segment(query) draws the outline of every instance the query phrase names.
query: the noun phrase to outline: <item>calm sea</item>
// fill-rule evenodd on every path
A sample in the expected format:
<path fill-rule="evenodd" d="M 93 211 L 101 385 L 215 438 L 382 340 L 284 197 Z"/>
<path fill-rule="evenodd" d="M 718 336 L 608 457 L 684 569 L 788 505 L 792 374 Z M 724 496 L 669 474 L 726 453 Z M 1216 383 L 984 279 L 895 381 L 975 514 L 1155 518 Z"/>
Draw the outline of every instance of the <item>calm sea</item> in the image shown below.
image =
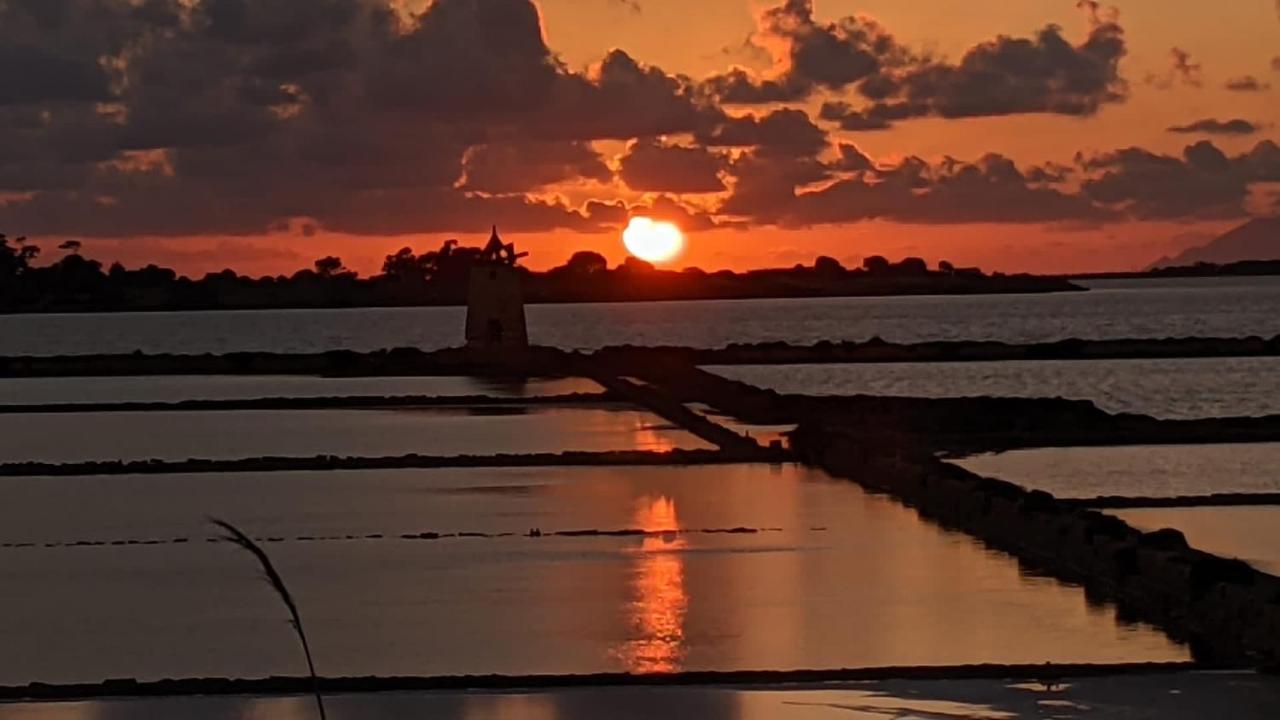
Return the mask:
<path fill-rule="evenodd" d="M 201 675 L 256 676 L 300 671 L 289 628 L 251 563 L 228 547 L 207 543 L 207 514 L 225 517 L 266 538 L 299 600 L 324 674 L 559 673 L 1022 662 L 1103 662 L 1184 659 L 1188 652 L 1151 628 L 1129 624 L 1073 587 L 1023 573 L 1013 559 L 930 524 L 900 505 L 803 467 L 745 465 L 707 468 L 561 468 L 7 479 L 0 488 L 0 638 L 17 652 L 0 653 L 0 684 Z M 995 339 L 1024 342 L 1072 338 L 1280 335 L 1280 281 L 1253 279 L 1096 284 L 1093 292 L 1056 295 L 667 303 L 530 307 L 533 340 L 570 349 L 623 343 L 716 346 L 761 341 Z M 368 454 L 697 447 L 697 440 L 637 410 L 564 409 L 482 416 L 457 410 L 0 415 L 0 458 L 45 460 L 334 453 Z M 0 355 L 144 352 L 310 351 L 459 345 L 461 308 L 0 317 Z M 948 375 L 954 368 L 881 367 L 879 378 L 833 367 L 755 380 L 816 392 L 898 389 L 913 394 L 1082 394 L 1124 408 L 1175 416 L 1275 411 L 1266 393 L 1279 375 L 1271 361 L 1217 360 L 1192 362 L 965 366 L 989 378 Z M 0 380 L 0 403 L 366 393 L 546 394 L 594 387 L 561 382 L 487 388 L 464 380 L 132 379 Z M 1266 487 L 1275 446 L 1257 446 L 1258 457 L 1237 449 L 1179 460 L 1161 474 L 1198 488 L 1243 481 Z M 1032 486 L 1059 482 L 1043 468 L 1077 466 L 1068 484 L 1097 456 L 1034 458 L 1025 476 L 1007 455 L 993 471 Z M 1113 458 L 1107 487 L 1148 487 L 1159 478 Z M 426 532 L 449 537 L 406 540 Z"/>
<path fill-rule="evenodd" d="M 868 496 L 857 485 L 797 466 L 742 465 L 699 468 L 552 468 L 7 479 L 0 509 L 0 580 L 0 623 L 0 683 L 96 681 L 108 677 L 262 676 L 300 672 L 298 652 L 284 615 L 250 559 L 227 545 L 207 543 L 207 515 L 226 517 L 263 537 L 302 609 L 321 673 L 332 675 L 592 673 L 755 668 L 782 669 L 973 663 L 1107 662 L 1186 659 L 1187 651 L 1151 628 L 1122 622 L 1111 607 L 1088 603 L 1081 589 L 1023 573 L 1015 560 L 927 522 L 891 499 Z M 649 535 L 556 535 L 561 531 L 633 529 Z M 400 536 L 425 532 L 484 534 L 408 541 Z"/>
<path fill-rule="evenodd" d="M 717 374 L 783 393 L 821 395 L 865 395 L 933 398 L 987 396 L 1040 398 L 1053 397 L 1092 401 L 1104 410 L 1115 413 L 1136 413 L 1171 419 L 1280 414 L 1280 358 L 1218 358 L 946 363 L 840 364 L 707 367 Z"/>
<path fill-rule="evenodd" d="M 863 340 L 878 336 L 890 341 L 975 340 L 1034 342 L 1071 338 L 1280 335 L 1280 278 L 1162 280 L 1089 282 L 1092 292 L 1037 295 L 807 299 L 531 306 L 528 310 L 531 338 L 535 343 L 572 349 L 590 349 L 619 344 L 676 345 L 712 348 L 734 343 L 782 341 L 807 344 L 825 340 Z M 341 349 L 365 351 L 396 347 L 432 349 L 461 345 L 465 312 L 461 307 L 376 309 L 0 316 L 0 356 L 134 352 L 213 353 L 240 351 L 314 352 Z"/>

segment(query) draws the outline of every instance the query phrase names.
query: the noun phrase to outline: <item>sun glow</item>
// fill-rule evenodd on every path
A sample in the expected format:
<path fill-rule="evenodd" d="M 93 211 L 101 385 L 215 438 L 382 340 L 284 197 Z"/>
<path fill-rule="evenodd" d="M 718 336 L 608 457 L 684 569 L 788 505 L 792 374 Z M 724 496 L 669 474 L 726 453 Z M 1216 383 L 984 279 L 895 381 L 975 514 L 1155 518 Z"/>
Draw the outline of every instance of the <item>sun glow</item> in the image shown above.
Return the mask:
<path fill-rule="evenodd" d="M 653 263 L 660 263 L 674 259 L 684 249 L 685 239 L 680 229 L 672 223 L 655 221 L 646 217 L 634 217 L 623 233 L 623 241 L 628 251 L 637 258 Z"/>

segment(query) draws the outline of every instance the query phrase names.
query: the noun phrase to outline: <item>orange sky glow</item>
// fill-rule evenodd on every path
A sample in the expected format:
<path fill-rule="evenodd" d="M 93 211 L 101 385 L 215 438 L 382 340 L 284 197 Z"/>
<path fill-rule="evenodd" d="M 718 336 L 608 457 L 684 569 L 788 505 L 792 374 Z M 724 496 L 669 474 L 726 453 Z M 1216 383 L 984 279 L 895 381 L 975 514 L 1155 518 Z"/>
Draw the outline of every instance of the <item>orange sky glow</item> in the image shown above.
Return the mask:
<path fill-rule="evenodd" d="M 451 237 L 481 245 L 492 221 L 542 269 L 561 264 L 576 250 L 596 250 L 615 263 L 627 257 L 621 234 L 629 216 L 675 221 L 687 237 L 686 249 L 663 267 L 747 268 L 808 263 L 821 254 L 855 265 L 866 255 L 916 256 L 1003 271 L 1074 272 L 1141 268 L 1257 216 L 1280 212 L 1280 7 L 1272 0 L 1204 4 L 1150 0 L 1009 2 L 1005 0 L 536 0 L 536 26 L 515 22 L 531 0 L 327 0 L 336 7 L 395 6 L 401 28 L 381 40 L 391 49 L 369 69 L 256 71 L 280 41 L 243 60 L 244 74 L 227 80 L 228 93 L 151 88 L 134 50 L 104 49 L 96 60 L 116 73 L 102 98 L 70 85 L 61 94 L 47 88 L 83 80 L 51 75 L 48 86 L 0 97 L 0 120 L 30 133 L 8 148 L 0 140 L 0 229 L 51 246 L 66 238 L 82 239 L 86 256 L 133 265 L 155 262 L 193 275 L 229 267 L 251 275 L 287 273 L 334 254 L 363 274 L 377 272 L 385 255 L 407 245 L 423 251 Z M 426 86 L 458 72 L 433 70 L 433 48 L 454 35 L 486 65 L 468 79 L 492 90 L 477 99 L 427 89 L 417 106 L 394 91 L 391 110 L 373 110 L 379 100 L 324 107 L 327 90 L 375 99 L 385 77 Z M 517 64 L 539 52 L 543 42 L 566 89 L 493 110 L 524 91 Z M 222 57 L 196 1 L 183 3 L 184 31 L 165 30 L 161 41 Z M 668 101 L 667 90 L 716 119 L 717 128 L 662 119 L 646 126 L 645 111 Z M 315 9 L 313 35 L 296 41 L 307 49 L 374 31 L 354 22 L 334 27 Z M 100 123 L 113 140 L 79 167 L 67 158 L 90 136 L 85 123 Z M 788 96 L 744 102 L 725 89 L 734 66 L 751 82 L 748 90 Z M 543 105 L 577 93 L 591 96 L 566 115 L 541 126 Z M 790 126 L 765 127 L 764 119 L 786 108 L 797 111 Z M 991 64 L 971 73 L 970 56 L 986 46 Z M 635 72 L 613 61 L 615 48 L 635 61 Z M 52 32 L 39 41 L 59 49 L 66 38 Z M 455 132 L 460 139 L 442 150 L 431 143 Z M 457 150 L 460 167 L 435 160 Z M 364 35 L 351 46 L 372 57 Z"/>

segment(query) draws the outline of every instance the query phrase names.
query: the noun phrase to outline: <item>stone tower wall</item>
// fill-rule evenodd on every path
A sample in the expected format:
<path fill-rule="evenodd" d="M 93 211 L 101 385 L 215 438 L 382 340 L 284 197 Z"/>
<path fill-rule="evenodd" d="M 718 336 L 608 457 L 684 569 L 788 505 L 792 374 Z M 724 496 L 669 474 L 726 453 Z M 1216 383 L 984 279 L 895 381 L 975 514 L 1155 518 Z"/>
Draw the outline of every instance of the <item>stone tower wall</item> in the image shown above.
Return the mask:
<path fill-rule="evenodd" d="M 479 264 L 472 269 L 470 280 L 466 333 L 467 346 L 474 348 L 523 348 L 529 345 L 520 274 L 514 267 L 500 264 Z"/>

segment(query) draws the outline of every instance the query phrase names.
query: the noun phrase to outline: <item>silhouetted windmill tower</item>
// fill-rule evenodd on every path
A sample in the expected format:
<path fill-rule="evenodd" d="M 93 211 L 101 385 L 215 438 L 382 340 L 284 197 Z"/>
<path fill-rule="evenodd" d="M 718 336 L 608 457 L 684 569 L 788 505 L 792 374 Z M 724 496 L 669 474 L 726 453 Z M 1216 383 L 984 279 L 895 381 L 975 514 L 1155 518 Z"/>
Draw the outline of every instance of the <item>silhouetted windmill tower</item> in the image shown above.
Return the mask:
<path fill-rule="evenodd" d="M 520 275 L 517 265 L 519 259 L 529 254 L 517 252 L 513 243 L 503 243 L 495 225 L 491 237 L 472 269 L 470 277 L 466 337 L 468 348 L 485 350 L 522 349 L 529 347 Z"/>

